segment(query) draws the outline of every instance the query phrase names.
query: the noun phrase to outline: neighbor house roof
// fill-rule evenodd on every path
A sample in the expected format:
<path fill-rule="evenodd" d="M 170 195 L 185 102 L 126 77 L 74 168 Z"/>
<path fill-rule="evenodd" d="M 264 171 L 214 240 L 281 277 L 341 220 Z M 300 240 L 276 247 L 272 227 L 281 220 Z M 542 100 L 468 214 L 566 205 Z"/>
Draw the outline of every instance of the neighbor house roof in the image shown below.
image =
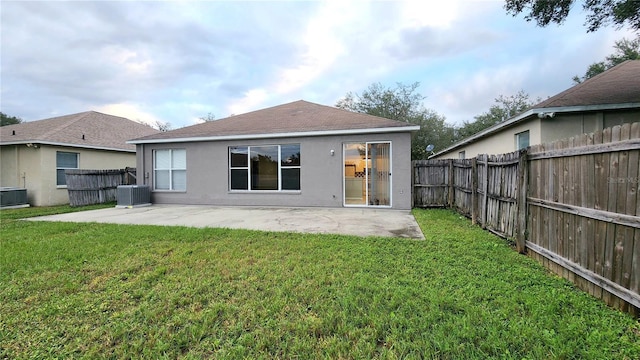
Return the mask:
<path fill-rule="evenodd" d="M 301 100 L 289 103 L 226 118 L 207 122 L 170 131 L 151 135 L 130 141 L 130 143 L 149 143 L 195 141 L 205 141 L 231 139 L 276 138 L 279 137 L 308 136 L 394 132 L 419 131 L 419 126 L 365 114 L 357 113 Z"/>
<path fill-rule="evenodd" d="M 530 109 L 513 117 L 502 123 L 497 124 L 460 141 L 432 156 L 436 156 L 447 153 L 498 132 L 506 128 L 517 124 L 534 116 L 545 117 L 550 114 L 557 113 L 583 112 L 609 110 L 640 109 L 640 60 L 628 60 L 616 66 L 583 82 L 553 96 L 535 105 Z"/>
<path fill-rule="evenodd" d="M 93 111 L 85 112 L 35 121 L 31 121 L 0 127 L 0 145 L 9 145 L 33 143 L 109 150 L 135 152 L 135 146 L 127 143 L 129 139 L 158 133 L 159 131 L 151 127 L 122 117 L 114 116 Z"/>
<path fill-rule="evenodd" d="M 632 103 L 640 103 L 640 60 L 628 60 L 608 70 L 539 103 L 533 108 L 568 107 L 598 105 L 623 104 Z"/>

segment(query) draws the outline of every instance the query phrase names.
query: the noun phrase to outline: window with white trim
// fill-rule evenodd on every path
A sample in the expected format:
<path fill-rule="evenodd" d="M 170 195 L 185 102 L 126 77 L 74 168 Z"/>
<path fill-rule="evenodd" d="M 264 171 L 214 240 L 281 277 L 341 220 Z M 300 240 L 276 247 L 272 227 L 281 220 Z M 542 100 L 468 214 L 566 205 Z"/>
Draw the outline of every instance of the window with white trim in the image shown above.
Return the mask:
<path fill-rule="evenodd" d="M 181 191 L 186 191 L 186 149 L 159 149 L 154 151 L 154 190 Z"/>
<path fill-rule="evenodd" d="M 56 151 L 56 186 L 66 186 L 66 182 L 65 169 L 79 169 L 79 153 Z"/>
<path fill-rule="evenodd" d="M 229 190 L 257 191 L 295 191 L 300 190 L 300 144 L 284 144 L 279 145 L 239 146 L 229 147 Z"/>

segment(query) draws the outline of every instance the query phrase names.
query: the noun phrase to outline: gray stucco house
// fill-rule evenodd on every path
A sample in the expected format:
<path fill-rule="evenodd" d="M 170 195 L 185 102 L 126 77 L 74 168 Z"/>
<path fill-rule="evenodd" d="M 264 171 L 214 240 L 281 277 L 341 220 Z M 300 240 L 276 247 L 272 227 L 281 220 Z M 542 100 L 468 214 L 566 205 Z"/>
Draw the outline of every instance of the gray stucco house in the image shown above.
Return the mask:
<path fill-rule="evenodd" d="M 373 207 L 400 209 L 411 209 L 411 132 L 419 130 L 419 126 L 378 117 L 352 112 L 301 100 L 273 107 L 131 140 L 137 147 L 138 185 L 149 184 L 153 203 L 264 206 Z"/>

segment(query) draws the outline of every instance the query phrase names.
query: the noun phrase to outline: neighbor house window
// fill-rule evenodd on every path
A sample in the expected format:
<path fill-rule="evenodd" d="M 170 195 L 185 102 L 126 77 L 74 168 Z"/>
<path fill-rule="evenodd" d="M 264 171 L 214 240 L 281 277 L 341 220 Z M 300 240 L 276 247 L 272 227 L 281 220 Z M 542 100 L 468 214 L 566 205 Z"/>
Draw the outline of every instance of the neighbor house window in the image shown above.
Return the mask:
<path fill-rule="evenodd" d="M 260 191 L 269 190 L 273 191 L 290 190 L 300 190 L 300 144 L 241 146 L 229 147 L 229 183 L 230 190 L 251 190 Z"/>
<path fill-rule="evenodd" d="M 530 141 L 529 130 L 523 132 L 515 134 L 516 140 L 516 144 L 517 150 L 519 150 L 527 147 L 530 145 Z"/>
<path fill-rule="evenodd" d="M 458 158 L 461 159 L 465 159 L 466 157 L 466 152 L 464 151 L 460 151 L 458 154 Z"/>
<path fill-rule="evenodd" d="M 79 159 L 79 154 L 71 152 L 65 152 L 58 151 L 56 154 L 56 186 L 66 186 L 65 169 L 78 169 Z"/>
<path fill-rule="evenodd" d="M 161 190 L 186 191 L 186 149 L 163 149 L 154 151 L 154 190 Z"/>

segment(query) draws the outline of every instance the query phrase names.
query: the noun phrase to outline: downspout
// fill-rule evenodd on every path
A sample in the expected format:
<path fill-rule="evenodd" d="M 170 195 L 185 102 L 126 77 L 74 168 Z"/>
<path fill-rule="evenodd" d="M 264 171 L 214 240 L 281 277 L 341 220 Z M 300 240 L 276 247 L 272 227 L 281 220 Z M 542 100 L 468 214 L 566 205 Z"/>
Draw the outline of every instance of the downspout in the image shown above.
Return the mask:
<path fill-rule="evenodd" d="M 142 173 L 137 176 L 142 175 L 142 180 L 143 184 L 141 185 L 146 185 L 147 183 L 146 173 L 145 160 L 144 144 L 140 144 L 141 161 Z"/>
<path fill-rule="evenodd" d="M 19 156 L 19 146 L 21 145 L 15 145 L 15 162 L 16 170 L 15 168 L 16 174 L 16 181 L 17 187 L 19 187 L 20 179 L 20 175 Z"/>

